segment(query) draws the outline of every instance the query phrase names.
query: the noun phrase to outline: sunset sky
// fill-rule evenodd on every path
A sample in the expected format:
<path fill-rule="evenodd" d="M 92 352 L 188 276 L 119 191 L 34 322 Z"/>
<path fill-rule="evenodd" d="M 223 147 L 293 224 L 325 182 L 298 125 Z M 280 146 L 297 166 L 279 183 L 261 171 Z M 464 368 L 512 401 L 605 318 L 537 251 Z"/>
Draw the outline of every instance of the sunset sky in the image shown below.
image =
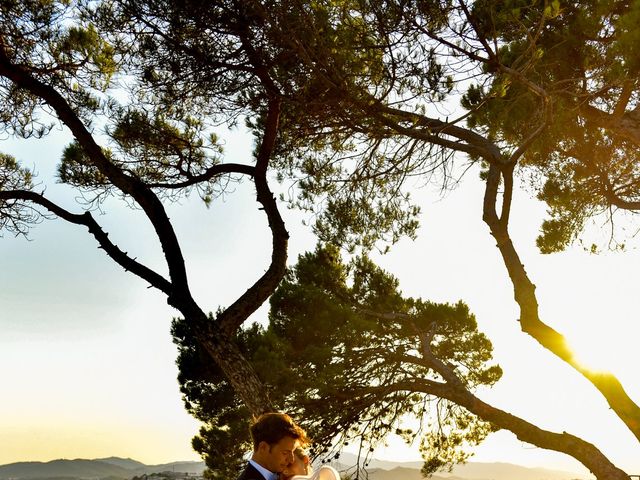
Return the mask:
<path fill-rule="evenodd" d="M 33 228 L 28 241 L 5 233 L 0 240 L 0 369 L 2 388 L 0 403 L 0 464 L 68 458 L 130 457 L 148 464 L 199 459 L 189 444 L 199 425 L 184 411 L 177 383 L 176 352 L 169 333 L 170 321 L 178 313 L 167 306 L 163 296 L 107 258 L 84 228 L 49 219 Z M 493 341 L 496 361 L 504 368 L 504 378 L 492 389 L 478 393 L 482 399 L 547 429 L 575 434 L 595 444 L 628 474 L 640 474 L 640 446 L 589 383 L 519 330 L 518 313 L 506 272 L 495 244 L 481 218 L 482 184 L 472 169 L 456 189 L 442 197 L 434 186 L 415 191 L 423 208 L 422 224 L 417 241 L 403 240 L 377 261 L 398 278 L 404 294 L 439 301 L 465 300 L 476 315 L 480 328 Z M 537 289 L 542 319 L 583 347 L 582 358 L 615 371 L 635 401 L 640 401 L 640 379 L 638 368 L 640 254 L 637 250 L 591 255 L 578 246 L 562 254 L 541 256 L 534 245 L 545 208 L 520 188 L 515 195 L 511 226 L 514 242 Z M 271 245 L 268 228 L 249 184 L 242 184 L 208 209 L 196 197 L 168 207 L 187 257 L 191 286 L 199 304 L 212 311 L 233 301 L 267 268 Z M 11 154 L 38 173 L 39 190 L 77 212 L 76 193 L 52 180 L 55 164 L 69 139 L 65 132 L 56 132 L 45 140 L 22 142 L 3 138 L 0 151 Z M 161 251 L 141 213 L 109 200 L 98 220 L 123 250 L 152 266 L 162 265 Z M 478 449 L 473 461 L 497 461 L 585 471 L 575 460 L 519 442 L 511 433 L 499 432 Z M 291 233 L 289 262 L 316 244 L 312 234 L 300 223 L 304 216 L 281 207 Z M 237 131 L 228 135 L 227 161 L 250 162 L 251 140 Z M 418 460 L 418 453 L 391 438 L 389 448 L 379 450 L 377 457 L 398 460 Z M 253 318 L 264 321 L 267 312 L 264 306 Z"/>

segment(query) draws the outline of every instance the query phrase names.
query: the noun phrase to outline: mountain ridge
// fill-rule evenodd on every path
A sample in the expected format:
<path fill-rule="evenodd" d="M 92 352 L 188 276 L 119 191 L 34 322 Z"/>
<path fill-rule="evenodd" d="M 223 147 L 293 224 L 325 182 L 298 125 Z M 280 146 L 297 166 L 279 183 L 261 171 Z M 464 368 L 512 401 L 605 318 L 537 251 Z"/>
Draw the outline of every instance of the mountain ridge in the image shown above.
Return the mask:
<path fill-rule="evenodd" d="M 456 465 L 451 472 L 436 472 L 430 480 L 594 480 L 592 475 L 575 472 L 539 467 L 528 467 L 506 462 L 469 462 L 465 464 Z M 375 459 L 371 459 L 367 461 L 368 480 L 396 480 L 400 478 L 404 480 L 424 480 L 419 471 L 424 463 L 420 461 L 408 462 L 398 462 Z M 328 462 L 340 471 L 355 464 L 358 456 L 344 452 L 337 461 Z"/>
<path fill-rule="evenodd" d="M 141 475 L 171 471 L 200 476 L 205 468 L 204 462 L 190 461 L 180 461 L 154 465 L 147 465 L 129 458 L 109 457 L 101 459 L 58 459 L 46 462 L 31 461 L 23 462 L 16 462 L 0 466 L 0 480 L 16 479 L 27 480 L 62 477 L 67 478 L 91 479 L 111 477 L 126 479 Z"/>
<path fill-rule="evenodd" d="M 130 458 L 109 457 L 97 459 L 59 459 L 46 462 L 28 461 L 0 465 L 0 480 L 40 480 L 57 478 L 72 479 L 99 479 L 110 478 L 127 480 L 139 475 L 167 472 L 183 473 L 190 476 L 200 476 L 205 468 L 204 462 L 192 461 L 177 461 L 164 464 L 148 465 Z M 487 463 L 481 462 L 471 462 L 455 466 L 451 472 L 438 472 L 430 480 L 585 480 L 592 478 L 588 475 L 582 475 L 577 473 L 536 467 L 527 467 L 504 462 Z M 422 480 L 420 469 L 423 462 L 399 462 L 371 459 L 367 468 L 369 480 Z M 357 456 L 346 453 L 341 456 L 339 461 L 329 462 L 340 470 L 345 470 L 351 465 L 355 465 Z"/>

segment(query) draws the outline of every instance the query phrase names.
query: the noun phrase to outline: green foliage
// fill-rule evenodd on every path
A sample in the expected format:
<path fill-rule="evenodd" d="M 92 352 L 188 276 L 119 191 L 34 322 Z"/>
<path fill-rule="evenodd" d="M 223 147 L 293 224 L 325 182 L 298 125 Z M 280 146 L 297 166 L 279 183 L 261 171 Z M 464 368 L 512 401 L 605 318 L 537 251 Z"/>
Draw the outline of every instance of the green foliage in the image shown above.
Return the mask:
<path fill-rule="evenodd" d="M 103 149 L 103 153 L 111 163 L 118 166 L 131 175 L 151 186 L 174 196 L 180 193 L 188 194 L 191 189 L 186 187 L 179 189 L 177 183 L 192 181 L 202 199 L 206 199 L 216 194 L 220 188 L 218 176 L 199 181 L 194 181 L 198 176 L 206 174 L 207 169 L 219 164 L 222 148 L 215 133 L 207 135 L 205 126 L 198 120 L 192 117 L 170 120 L 161 115 L 151 119 L 145 112 L 128 109 L 118 109 L 113 113 L 116 118 L 114 126 L 109 131 L 113 149 Z M 65 148 L 58 170 L 59 181 L 102 195 L 114 191 L 108 179 L 96 167 L 79 145 L 74 142 Z"/>
<path fill-rule="evenodd" d="M 26 201 L 15 199 L 3 199 L 0 195 L 0 233 L 4 230 L 8 231 L 13 234 L 26 234 L 30 225 L 38 222 L 41 217 L 40 213 L 29 205 Z M 33 186 L 32 181 L 33 176 L 31 171 L 21 167 L 15 158 L 6 154 L 0 153 L 0 193 L 4 191 L 21 190 L 31 190 Z"/>
<path fill-rule="evenodd" d="M 94 166 L 80 145 L 76 142 L 68 145 L 63 151 L 61 162 L 58 167 L 58 177 L 60 182 L 85 188 L 93 188 L 110 189 L 110 183 L 106 177 Z"/>
<path fill-rule="evenodd" d="M 440 304 L 401 296 L 397 279 L 378 267 L 368 257 L 358 257 L 344 264 L 338 249 L 326 246 L 301 256 L 272 297 L 268 329 L 256 325 L 240 334 L 241 345 L 270 389 L 275 406 L 289 412 L 307 428 L 314 442 L 312 455 L 323 457 L 335 455 L 330 446 L 336 438 L 340 445 L 361 441 L 366 450 L 397 430 L 402 419 L 417 418 L 423 424 L 422 441 L 425 458 L 431 465 L 436 457 L 440 468 L 467 457 L 466 445 L 479 443 L 493 428 L 454 404 L 435 396 L 424 386 L 428 381 L 443 382 L 441 376 L 434 371 L 421 347 L 421 335 L 432 335 L 429 350 L 435 357 L 452 366 L 467 389 L 495 383 L 502 375 L 499 367 L 491 364 L 491 343 L 477 328 L 476 321 L 464 303 Z M 223 377 L 209 366 L 199 363 L 192 337 L 182 330 L 182 322 L 174 322 L 174 337 L 180 348 L 180 382 L 189 410 L 208 425 L 193 443 L 206 457 L 213 476 L 226 467 L 220 461 L 225 432 L 233 432 L 237 439 L 246 439 L 246 433 L 238 432 L 237 416 L 228 419 L 213 412 L 239 412 L 237 400 L 226 389 Z M 404 429 L 399 432 L 408 441 L 415 439 L 419 433 Z"/>
<path fill-rule="evenodd" d="M 440 415 L 444 418 L 437 429 L 428 430 L 421 440 L 419 448 L 424 460 L 421 472 L 425 477 L 440 471 L 451 471 L 453 466 L 465 462 L 469 457 L 468 446 L 475 446 L 479 444 L 491 433 L 497 430 L 494 425 L 484 422 L 479 422 L 476 417 L 460 409 L 455 415 Z M 455 409 L 454 405 L 438 405 L 438 408 Z"/>
<path fill-rule="evenodd" d="M 90 86 L 102 90 L 106 89 L 112 76 L 117 70 L 117 64 L 114 58 L 115 52 L 114 48 L 101 38 L 93 23 L 85 26 L 71 26 L 65 31 L 61 31 L 55 43 L 51 47 L 51 55 L 57 64 L 63 66 L 79 66 L 83 64 L 91 65 L 91 74 L 88 78 Z"/>
<path fill-rule="evenodd" d="M 485 130 L 494 139 L 515 149 L 546 120 L 549 125 L 530 147 L 522 162 L 522 173 L 532 179 L 539 199 L 548 204 L 550 217 L 544 221 L 537 243 L 543 253 L 559 252 L 581 237 L 592 219 L 613 222 L 614 205 L 628 210 L 640 198 L 637 139 L 631 141 L 614 125 L 623 120 L 636 128 L 637 93 L 631 95 L 625 111 L 618 111 L 619 119 L 612 118 L 606 129 L 583 111 L 587 103 L 609 117 L 624 100 L 624 88 L 635 81 L 639 70 L 638 57 L 634 49 L 638 41 L 637 21 L 640 9 L 637 2 L 605 1 L 593 0 L 585 2 L 474 2 L 473 14 L 482 35 L 489 39 L 497 38 L 502 42 L 498 54 L 500 63 L 523 74 L 524 78 L 546 92 L 549 107 L 545 115 L 540 96 L 524 83 L 503 72 L 490 72 L 490 63 L 485 71 L 492 74 L 490 85 L 471 84 L 461 104 L 471 112 L 467 124 L 472 128 Z"/>
<path fill-rule="evenodd" d="M 195 109 L 174 99 L 162 96 L 162 89 L 149 90 L 136 77 L 138 70 L 147 68 L 143 56 L 149 47 L 150 35 L 135 36 L 134 29 L 116 30 L 115 25 L 131 27 L 131 22 L 119 23 L 116 16 L 107 17 L 108 13 L 122 12 L 117 8 L 128 8 L 124 2 L 94 2 L 32 1 L 22 2 L 3 2 L 0 8 L 2 24 L 3 51 L 8 61 L 17 65 L 43 85 L 42 89 L 59 94 L 98 141 L 107 160 L 116 168 L 154 188 L 163 196 L 175 197 L 195 190 L 207 202 L 223 190 L 231 179 L 220 175 L 201 178 L 212 166 L 219 164 L 222 148 L 205 109 Z M 51 110 L 42 107 L 42 100 L 6 79 L 0 83 L 0 128 L 8 134 L 29 137 L 46 135 L 53 126 Z M 95 196 L 84 195 L 89 202 L 98 201 L 106 195 L 117 191 L 103 173 L 98 171 L 94 160 L 75 142 L 65 149 L 58 170 L 58 179 Z"/>
<path fill-rule="evenodd" d="M 399 140 L 366 111 L 377 103 L 386 104 L 392 101 L 386 98 L 397 88 L 403 95 L 423 95 L 423 100 L 444 99 L 453 88 L 453 78 L 445 75 L 433 48 L 418 41 L 407 20 L 406 7 L 423 9 L 437 23 L 450 2 L 417 5 L 366 3 L 352 1 L 280 2 L 216 2 L 212 4 L 151 0 L 143 2 L 125 1 L 99 5 L 95 11 L 99 24 L 115 38 L 137 31 L 140 36 L 126 63 L 131 76 L 141 83 L 137 92 L 153 110 L 178 122 L 196 110 L 211 124 L 233 123 L 242 118 L 258 139 L 262 137 L 268 99 L 275 96 L 283 100 L 276 150 L 271 164 L 279 179 L 297 181 L 295 194 L 289 199 L 293 205 L 317 214 L 315 228 L 323 240 L 342 243 L 349 248 L 385 248 L 384 242 L 395 242 L 400 236 L 416 234 L 418 210 L 402 185 L 408 170 L 431 172 L 436 161 L 414 142 Z M 375 131 L 377 138 L 372 146 L 365 131 Z M 422 157 L 414 162 L 405 160 L 405 155 Z M 362 154 L 362 161 L 354 162 Z"/>
<path fill-rule="evenodd" d="M 215 126 L 245 120 L 260 139 L 268 98 L 277 97 L 283 101 L 280 129 L 272 165 L 279 178 L 298 180 L 291 203 L 316 215 L 315 229 L 322 240 L 368 250 L 416 233 L 419 210 L 408 193 L 406 179 L 436 180 L 445 187 L 451 171 L 451 156 L 414 133 L 425 133 L 418 120 L 390 115 L 389 108 L 422 114 L 449 103 L 462 85 L 469 85 L 460 103 L 469 110 L 468 126 L 507 151 L 515 149 L 546 120 L 550 126 L 531 146 L 522 163 L 536 183 L 540 198 L 546 202 L 543 185 L 557 171 L 572 163 L 594 164 L 594 157 L 605 157 L 615 145 L 616 161 L 589 172 L 589 177 L 572 184 L 566 174 L 562 183 L 567 195 L 586 186 L 594 200 L 577 202 L 549 200 L 551 216 L 543 228 L 540 245 L 553 244 L 547 251 L 562 249 L 581 234 L 588 219 L 607 211 L 614 197 L 630 203 L 638 198 L 637 146 L 612 129 L 603 130 L 579 113 L 585 103 L 611 113 L 622 95 L 625 83 L 636 81 L 639 66 L 635 50 L 639 12 L 637 2 L 593 0 L 578 2 L 511 0 L 473 2 L 468 6 L 446 2 L 358 2 L 354 0 L 301 2 L 177 2 L 161 0 L 80 3 L 32 0 L 25 2 L 5 2 L 0 9 L 9 58 L 63 94 L 87 125 L 104 123 L 111 138 L 109 159 L 140 179 L 174 194 L 180 181 L 191 180 L 219 162 L 220 145 L 211 135 Z M 24 136 L 45 135 L 52 126 L 40 118 L 39 101 L 5 83 L 0 118 L 5 131 Z M 86 165 L 71 166 L 71 156 L 59 168 L 76 187 L 105 188 Z M 115 79 L 126 85 L 132 107 L 124 108 L 104 94 Z M 469 39 L 470 51 L 490 44 L 498 51 L 484 63 L 464 54 L 460 34 Z M 219 176 L 198 186 L 199 195 L 208 202 L 224 188 Z M 500 66 L 512 69 L 549 95 L 549 111 L 542 110 L 540 96 Z M 634 121 L 638 95 L 632 95 L 623 120 Z M 467 70 L 476 81 L 467 82 Z M 578 148 L 586 142 L 592 150 Z"/>
<path fill-rule="evenodd" d="M 30 189 L 32 186 L 32 173 L 27 169 L 22 168 L 14 157 L 6 154 L 0 153 L 0 190 Z"/>
<path fill-rule="evenodd" d="M 0 11 L 4 52 L 12 63 L 19 65 L 46 85 L 56 88 L 67 99 L 79 116 L 89 124 L 100 107 L 99 95 L 110 85 L 111 78 L 118 70 L 115 48 L 104 40 L 90 19 L 83 18 L 84 2 L 75 2 L 48 0 L 29 0 L 24 2 L 3 1 Z M 4 82 L 0 87 L 3 91 L 0 110 L 3 129 L 11 134 L 27 137 L 45 135 L 52 126 L 42 122 L 39 100 L 9 82 Z"/>

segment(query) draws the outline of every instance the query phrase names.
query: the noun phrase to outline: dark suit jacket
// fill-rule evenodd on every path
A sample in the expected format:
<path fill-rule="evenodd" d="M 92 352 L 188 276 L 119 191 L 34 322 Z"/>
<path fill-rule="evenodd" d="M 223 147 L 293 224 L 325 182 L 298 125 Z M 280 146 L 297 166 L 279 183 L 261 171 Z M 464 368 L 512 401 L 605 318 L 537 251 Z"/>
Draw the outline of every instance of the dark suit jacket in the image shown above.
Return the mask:
<path fill-rule="evenodd" d="M 254 467 L 249 463 L 247 463 L 247 466 L 237 479 L 238 480 L 265 480 L 262 474 Z"/>

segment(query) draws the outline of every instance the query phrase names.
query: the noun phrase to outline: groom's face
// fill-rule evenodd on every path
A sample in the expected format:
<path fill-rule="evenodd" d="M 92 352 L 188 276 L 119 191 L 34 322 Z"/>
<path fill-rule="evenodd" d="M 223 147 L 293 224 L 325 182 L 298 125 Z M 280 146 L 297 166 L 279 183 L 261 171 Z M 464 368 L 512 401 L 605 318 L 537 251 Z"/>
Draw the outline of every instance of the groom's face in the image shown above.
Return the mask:
<path fill-rule="evenodd" d="M 269 445 L 267 442 L 261 442 L 259 449 L 262 462 L 258 462 L 270 471 L 275 473 L 279 473 L 286 469 L 294 460 L 294 451 L 298 446 L 298 440 L 291 437 L 285 436 L 277 443 Z"/>

